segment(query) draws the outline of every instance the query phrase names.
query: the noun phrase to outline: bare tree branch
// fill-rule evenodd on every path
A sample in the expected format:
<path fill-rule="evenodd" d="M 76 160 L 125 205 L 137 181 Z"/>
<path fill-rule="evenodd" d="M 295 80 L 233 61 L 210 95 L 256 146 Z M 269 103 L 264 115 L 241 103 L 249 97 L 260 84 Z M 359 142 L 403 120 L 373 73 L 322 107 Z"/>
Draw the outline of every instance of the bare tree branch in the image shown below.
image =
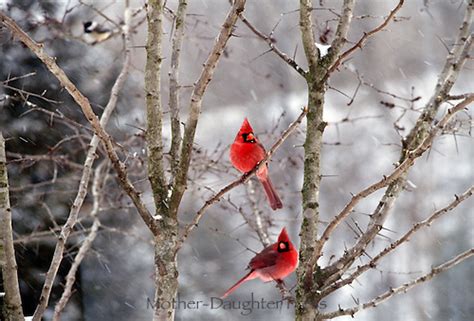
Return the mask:
<path fill-rule="evenodd" d="M 404 284 L 396 288 L 393 288 L 382 294 L 378 296 L 371 301 L 348 309 L 340 309 L 340 310 L 320 315 L 320 319 L 330 319 L 345 315 L 353 315 L 358 312 L 365 309 L 375 307 L 381 303 L 389 299 L 399 293 L 406 292 L 417 285 L 421 284 L 431 279 L 442 272 L 446 271 L 474 255 L 474 248 L 471 248 L 448 261 L 432 269 L 430 273 L 424 275 L 410 282 Z"/>
<path fill-rule="evenodd" d="M 60 299 L 57 303 L 54 310 L 53 321 L 59 321 L 61 314 L 72 294 L 72 288 L 76 279 L 76 274 L 79 267 L 90 248 L 98 233 L 100 226 L 100 222 L 98 215 L 100 209 L 100 205 L 103 195 L 103 187 L 107 172 L 103 169 L 107 167 L 107 161 L 103 161 L 95 170 L 92 186 L 93 205 L 90 215 L 93 219 L 93 223 L 90 229 L 90 232 L 81 245 L 67 274 L 65 287 Z"/>
<path fill-rule="evenodd" d="M 246 0 L 235 0 L 232 5 L 221 28 L 214 45 L 205 63 L 201 73 L 194 87 L 191 97 L 190 109 L 184 133 L 180 157 L 180 162 L 179 167 L 173 188 L 170 205 L 172 212 L 176 211 L 183 195 L 187 184 L 187 176 L 190 163 L 195 133 L 201 109 L 203 96 L 206 89 L 213 76 L 214 71 L 225 47 L 232 34 L 233 29 L 237 21 L 239 13 L 243 12 Z"/>
<path fill-rule="evenodd" d="M 0 270 L 2 274 L 4 293 L 5 291 L 4 302 L 4 309 L 0 312 L 0 316 L 3 315 L 5 321 L 15 321 L 24 320 L 22 305 L 17 272 L 17 266 L 13 241 L 12 217 L 11 212 L 9 196 L 9 189 L 7 168 L 6 164 L 5 141 L 0 130 Z"/>
<path fill-rule="evenodd" d="M 26 91 L 22 89 L 11 86 L 6 84 L 8 82 L 12 80 L 7 80 L 2 83 L 0 83 L 0 85 L 6 88 L 14 91 L 18 93 L 25 100 L 27 100 L 27 96 L 28 98 L 29 96 L 38 98 L 52 104 L 57 104 L 62 103 L 48 98 L 43 95 L 37 94 L 32 92 Z"/>
<path fill-rule="evenodd" d="M 327 78 L 342 62 L 357 49 L 362 49 L 362 47 L 369 38 L 378 32 L 384 29 L 392 19 L 394 19 L 395 15 L 402 7 L 404 3 L 404 0 L 400 0 L 396 7 L 394 8 L 382 23 L 377 27 L 373 29 L 368 32 L 364 32 L 363 36 L 359 40 L 356 44 L 341 54 L 328 70 Z"/>
<path fill-rule="evenodd" d="M 130 197 L 137 208 L 140 215 L 153 234 L 158 233 L 158 227 L 155 221 L 143 202 L 141 201 L 139 192 L 134 187 L 130 181 L 124 164 L 120 160 L 114 148 L 112 140 L 106 132 L 93 111 L 88 99 L 79 91 L 60 67 L 56 63 L 56 59 L 50 56 L 46 53 L 42 44 L 38 44 L 33 40 L 10 18 L 0 11 L 0 22 L 4 25 L 42 61 L 48 69 L 66 89 L 80 107 L 93 128 L 95 133 L 102 142 L 113 165 L 118 175 L 118 181 L 122 188 Z M 127 46 L 126 51 L 131 50 Z"/>
<path fill-rule="evenodd" d="M 26 105 L 32 109 L 27 111 L 22 114 L 23 116 L 32 111 L 37 111 L 41 112 L 50 116 L 50 121 L 52 124 L 53 119 L 57 119 L 62 122 L 67 126 L 71 128 L 75 128 L 82 129 L 89 132 L 93 132 L 93 130 L 87 126 L 85 126 L 65 116 L 61 113 L 56 110 L 56 112 L 53 112 L 41 107 L 40 106 L 29 101 L 24 99 L 27 97 L 22 97 L 22 102 Z M 5 94 L 4 96 L 6 99 L 10 99 L 16 101 L 20 101 L 19 97 L 17 97 Z M 4 99 L 0 99 L 0 101 L 2 100 Z"/>
<path fill-rule="evenodd" d="M 393 242 L 373 258 L 367 263 L 356 268 L 358 269 L 346 278 L 329 285 L 321 290 L 321 296 L 325 297 L 336 290 L 346 285 L 350 284 L 359 276 L 370 269 L 375 268 L 378 261 L 390 253 L 404 243 L 408 241 L 413 234 L 422 228 L 431 226 L 432 223 L 437 219 L 451 211 L 464 201 L 473 195 L 474 191 L 474 186 L 472 186 L 462 194 L 455 196 L 455 200 L 443 208 L 435 212 L 425 220 L 417 223 L 399 239 Z"/>
<path fill-rule="evenodd" d="M 28 162 L 35 163 L 39 161 L 49 161 L 57 163 L 62 164 L 74 170 L 82 170 L 83 166 L 68 159 L 67 155 L 49 155 L 51 154 L 43 155 L 35 155 L 23 154 L 8 152 L 7 154 L 9 159 L 8 163 L 19 163 Z"/>
<path fill-rule="evenodd" d="M 307 113 L 307 108 L 303 108 L 303 110 L 297 119 L 284 131 L 280 137 L 267 152 L 265 158 L 261 161 L 249 172 L 244 174 L 238 179 L 234 181 L 227 185 L 214 195 L 205 202 L 203 206 L 199 209 L 191 223 L 187 225 L 177 246 L 177 250 L 179 249 L 189 235 L 192 230 L 196 227 L 207 209 L 213 204 L 217 202 L 228 192 L 234 188 L 248 181 L 258 170 L 264 164 L 271 158 L 274 153 L 283 143 L 291 134 L 303 120 Z"/>
<path fill-rule="evenodd" d="M 441 105 L 449 99 L 449 93 L 463 67 L 466 60 L 469 56 L 472 45 L 473 36 L 470 30 L 473 22 L 474 2 L 470 1 L 464 19 L 452 50 L 448 54 L 446 61 L 435 88 L 435 93 L 430 100 L 422 113 L 418 119 L 414 127 L 407 137 L 403 140 L 404 148 L 403 153 L 407 153 L 410 148 L 416 143 L 418 137 L 423 137 L 422 133 L 430 126 Z"/>
<path fill-rule="evenodd" d="M 271 243 L 268 233 L 268 224 L 263 224 L 262 211 L 258 208 L 258 203 L 255 197 L 255 187 L 253 181 L 249 180 L 246 186 L 247 196 L 251 205 L 252 211 L 252 216 L 254 220 L 247 219 L 247 217 L 241 213 L 244 218 L 248 224 L 257 234 L 263 246 L 266 247 Z M 241 209 L 239 206 L 239 212 Z"/>
<path fill-rule="evenodd" d="M 17 236 L 14 240 L 14 244 L 26 244 L 31 242 L 46 241 L 57 241 L 57 233 L 60 232 L 61 228 L 52 228 L 51 230 L 35 232 Z M 86 233 L 90 232 L 90 229 L 85 229 L 71 232 L 68 239 L 69 240 L 76 236 L 80 236 Z"/>
<path fill-rule="evenodd" d="M 291 58 L 286 54 L 279 49 L 275 44 L 274 39 L 260 31 L 251 23 L 248 20 L 243 14 L 240 14 L 239 17 L 246 26 L 256 35 L 267 43 L 271 51 L 272 51 L 276 54 L 282 59 L 291 67 L 302 76 L 306 78 L 306 71 L 299 66 L 294 59 Z"/>
<path fill-rule="evenodd" d="M 319 55 L 319 51 L 316 45 L 316 40 L 313 29 L 313 24 L 311 16 L 312 10 L 312 0 L 300 0 L 300 28 L 302 36 L 302 41 L 307 61 L 309 68 L 309 73 L 314 74 L 318 63 Z"/>
<path fill-rule="evenodd" d="M 185 21 L 187 4 L 187 0 L 179 0 L 178 7 L 174 23 L 175 26 L 172 43 L 171 64 L 169 92 L 170 97 L 169 102 L 171 122 L 171 145 L 170 149 L 171 167 L 171 177 L 169 185 L 172 186 L 175 178 L 176 177 L 179 164 L 179 152 L 181 141 L 181 127 L 179 111 L 180 111 L 179 100 L 179 90 L 178 75 L 180 60 L 181 47 L 185 29 Z"/>
<path fill-rule="evenodd" d="M 342 13 L 340 16 L 338 24 L 336 31 L 335 38 L 331 44 L 331 46 L 325 59 L 325 67 L 327 68 L 334 63 L 334 61 L 338 58 L 343 47 L 346 42 L 350 24 L 352 20 L 355 3 L 355 0 L 344 0 L 342 8 Z M 328 72 L 327 69 L 325 75 L 322 76 L 323 82 L 327 79 Z"/>
<path fill-rule="evenodd" d="M 163 9 L 164 4 L 162 0 L 149 1 L 147 9 L 148 32 L 147 41 L 147 57 L 145 71 L 145 84 L 147 115 L 147 128 L 146 135 L 148 154 L 148 176 L 151 186 L 155 203 L 155 211 L 164 216 L 168 209 L 167 198 L 167 186 L 164 171 L 163 153 L 162 126 L 163 117 L 161 97 L 161 83 L 162 43 L 163 33 L 162 29 Z"/>

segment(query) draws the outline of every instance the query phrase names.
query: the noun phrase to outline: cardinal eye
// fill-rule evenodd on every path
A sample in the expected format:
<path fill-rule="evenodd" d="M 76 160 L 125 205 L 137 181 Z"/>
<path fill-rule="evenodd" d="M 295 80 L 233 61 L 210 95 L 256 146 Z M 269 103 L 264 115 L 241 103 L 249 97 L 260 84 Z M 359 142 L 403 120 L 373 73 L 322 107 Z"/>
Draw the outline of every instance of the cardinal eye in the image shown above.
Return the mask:
<path fill-rule="evenodd" d="M 242 135 L 244 142 L 253 143 L 255 143 L 256 142 L 254 134 L 252 132 L 250 133 L 246 133 L 242 134 Z"/>
<path fill-rule="evenodd" d="M 289 247 L 287 242 L 280 242 L 278 245 L 278 251 L 280 252 L 284 252 L 289 250 L 289 248 L 287 247 Z"/>

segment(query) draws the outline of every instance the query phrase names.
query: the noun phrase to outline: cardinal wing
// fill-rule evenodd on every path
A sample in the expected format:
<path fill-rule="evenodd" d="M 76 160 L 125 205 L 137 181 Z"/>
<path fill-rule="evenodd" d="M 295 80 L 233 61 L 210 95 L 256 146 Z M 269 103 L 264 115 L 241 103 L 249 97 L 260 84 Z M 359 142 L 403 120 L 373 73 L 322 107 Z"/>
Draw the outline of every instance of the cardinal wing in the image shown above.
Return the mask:
<path fill-rule="evenodd" d="M 259 253 L 250 261 L 249 265 L 250 269 L 254 270 L 263 268 L 275 265 L 278 256 L 278 252 L 274 249 L 273 245 L 270 245 Z"/>

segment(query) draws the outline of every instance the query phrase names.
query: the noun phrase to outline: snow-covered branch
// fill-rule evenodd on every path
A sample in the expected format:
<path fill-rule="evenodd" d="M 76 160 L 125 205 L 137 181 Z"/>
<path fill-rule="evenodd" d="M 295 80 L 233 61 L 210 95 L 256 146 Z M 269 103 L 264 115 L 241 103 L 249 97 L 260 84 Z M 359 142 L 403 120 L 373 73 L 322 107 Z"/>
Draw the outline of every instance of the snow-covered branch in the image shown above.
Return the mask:
<path fill-rule="evenodd" d="M 355 4 L 355 0 L 344 0 L 342 8 L 341 13 L 336 31 L 335 38 L 331 44 L 328 54 L 325 59 L 326 59 L 326 68 L 333 64 L 340 55 L 340 52 L 347 40 L 348 31 L 352 20 Z M 330 70 L 326 70 L 326 74 L 322 77 L 324 82 Z"/>
<path fill-rule="evenodd" d="M 318 50 L 316 46 L 316 40 L 313 29 L 313 23 L 311 15 L 312 11 L 312 0 L 300 0 L 300 28 L 302 37 L 302 41 L 305 53 L 309 68 L 309 73 L 314 73 L 318 62 Z"/>

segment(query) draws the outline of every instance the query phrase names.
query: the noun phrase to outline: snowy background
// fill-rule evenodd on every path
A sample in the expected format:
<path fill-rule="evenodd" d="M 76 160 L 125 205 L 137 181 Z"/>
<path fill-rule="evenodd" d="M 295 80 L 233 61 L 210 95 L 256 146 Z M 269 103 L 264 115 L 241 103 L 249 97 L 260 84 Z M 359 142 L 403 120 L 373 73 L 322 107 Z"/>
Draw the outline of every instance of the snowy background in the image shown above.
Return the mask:
<path fill-rule="evenodd" d="M 323 177 L 320 198 L 322 228 L 344 205 L 352 195 L 391 171 L 400 153 L 400 136 L 408 133 L 433 90 L 447 53 L 446 46 L 451 47 L 466 8 L 465 1 L 407 1 L 394 23 L 371 39 L 330 81 L 331 89 L 327 92 L 324 118 L 329 124 L 325 133 L 322 164 Z M 244 117 L 248 117 L 262 143 L 268 147 L 299 114 L 307 95 L 304 80 L 275 55 L 239 21 L 205 96 L 195 144 L 197 155 L 191 166 L 190 187 L 185 195 L 179 218 L 183 224 L 189 222 L 205 199 L 237 176 L 228 159 L 228 148 Z M 89 132 L 82 130 L 81 135 L 50 151 L 60 139 L 78 134 L 74 130 L 23 103 L 12 89 L 0 84 L 0 127 L 7 140 L 12 203 L 22 297 L 26 316 L 34 311 L 54 247 L 54 238 L 26 236 L 54 228 L 48 209 L 59 223 L 63 223 L 76 192 L 80 170 L 59 160 L 15 161 L 17 154 L 65 156 L 74 163 L 82 163 Z M 61 320 L 150 320 L 152 312 L 147 304 L 153 297 L 153 251 L 150 234 L 127 199 L 118 192 L 114 178 L 107 182 L 107 199 L 100 216 L 103 226 L 91 250 L 81 266 L 74 294 Z M 93 19 L 112 27 L 90 7 L 70 1 L 3 1 L 0 6 L 38 41 L 44 42 L 48 52 L 57 57 L 59 64 L 91 101 L 98 114 L 107 101 L 110 88 L 121 66 L 122 44 L 120 36 L 94 46 L 82 40 L 82 22 Z M 246 224 L 237 208 L 250 217 L 253 209 L 248 201 L 248 187 L 240 186 L 217 205 L 212 206 L 179 254 L 179 299 L 210 302 L 210 297 L 218 297 L 244 274 L 248 262 L 262 247 L 255 233 Z M 470 131 L 472 109 L 458 116 L 456 135 L 450 134 L 437 139 L 431 150 L 416 163 L 409 176 L 411 185 L 397 201 L 383 233 L 368 249 L 371 256 L 399 237 L 412 226 L 449 202 L 472 184 L 474 151 Z M 350 287 L 338 291 L 324 301 L 323 312 L 354 305 L 353 297 L 365 302 L 375 296 L 429 271 L 434 266 L 473 246 L 473 200 L 469 200 L 416 235 Z M 474 262 L 469 260 L 434 279 L 373 309 L 357 313 L 353 320 L 468 320 L 473 314 Z M 133 34 L 133 67 L 115 113 L 107 129 L 126 148 L 137 188 L 144 192 L 146 205 L 153 206 L 145 170 L 142 138 L 129 139 L 145 127 L 143 73 L 145 60 L 146 22 Z M 286 206 L 278 212 L 270 211 L 259 185 L 253 182 L 258 207 L 270 228 L 272 241 L 284 225 L 297 245 L 301 211 L 302 166 L 304 131 L 302 126 L 275 154 L 270 165 L 270 175 Z M 0 30 L 0 81 L 32 72 L 37 74 L 8 84 L 50 98 L 61 103 L 52 103 L 30 95 L 28 101 L 51 111 L 57 111 L 83 124 L 87 124 L 79 109 L 37 59 L 4 30 Z M 185 119 L 191 89 L 229 7 L 228 1 L 218 0 L 189 1 L 186 29 L 180 73 L 182 114 Z M 298 25 L 297 0 L 247 1 L 245 16 L 267 35 L 278 24 L 274 31 L 277 46 L 304 66 L 304 60 Z M 178 309 L 175 320 L 293 320 L 293 309 L 285 305 L 282 309 L 245 311 L 241 309 Z M 398 1 L 358 1 L 348 40 L 355 41 L 366 31 L 378 25 Z M 273 284 L 254 280 L 245 284 L 230 297 L 235 302 L 249 300 L 252 292 L 256 299 L 279 300 L 281 296 Z M 349 226 L 344 223 L 333 236 L 320 262 L 324 266 L 332 255 L 340 255 L 345 247 L 354 244 L 354 235 Z M 61 294 L 61 284 L 83 235 L 77 232 L 71 239 L 51 300 L 55 302 Z M 380 191 L 360 204 L 348 222 L 353 228 L 356 222 L 363 228 L 381 196 Z M 334 36 L 336 16 L 327 10 L 315 10 L 316 32 L 320 36 L 329 28 L 329 40 Z M 166 111 L 168 93 L 169 43 L 171 20 L 168 14 L 165 23 L 165 40 L 163 71 L 163 100 Z M 93 6 L 120 24 L 123 13 L 123 1 L 93 1 Z M 468 61 L 451 93 L 473 92 L 473 59 Z M 76 231 L 88 229 L 91 200 L 87 198 Z M 340 10 L 340 1 L 313 1 L 315 6 Z M 165 114 L 164 137 L 169 147 L 169 114 Z M 359 83 L 358 76 L 364 79 L 352 103 L 347 106 Z M 296 284 L 294 274 L 285 281 L 290 288 Z M 177 1 L 168 1 L 166 5 L 174 11 Z M 380 91 L 388 92 L 406 99 L 397 99 Z M 140 1 L 131 2 L 136 8 L 144 4 Z M 380 102 L 393 103 L 396 107 L 390 108 Z M 62 21 L 66 8 L 73 8 Z"/>

